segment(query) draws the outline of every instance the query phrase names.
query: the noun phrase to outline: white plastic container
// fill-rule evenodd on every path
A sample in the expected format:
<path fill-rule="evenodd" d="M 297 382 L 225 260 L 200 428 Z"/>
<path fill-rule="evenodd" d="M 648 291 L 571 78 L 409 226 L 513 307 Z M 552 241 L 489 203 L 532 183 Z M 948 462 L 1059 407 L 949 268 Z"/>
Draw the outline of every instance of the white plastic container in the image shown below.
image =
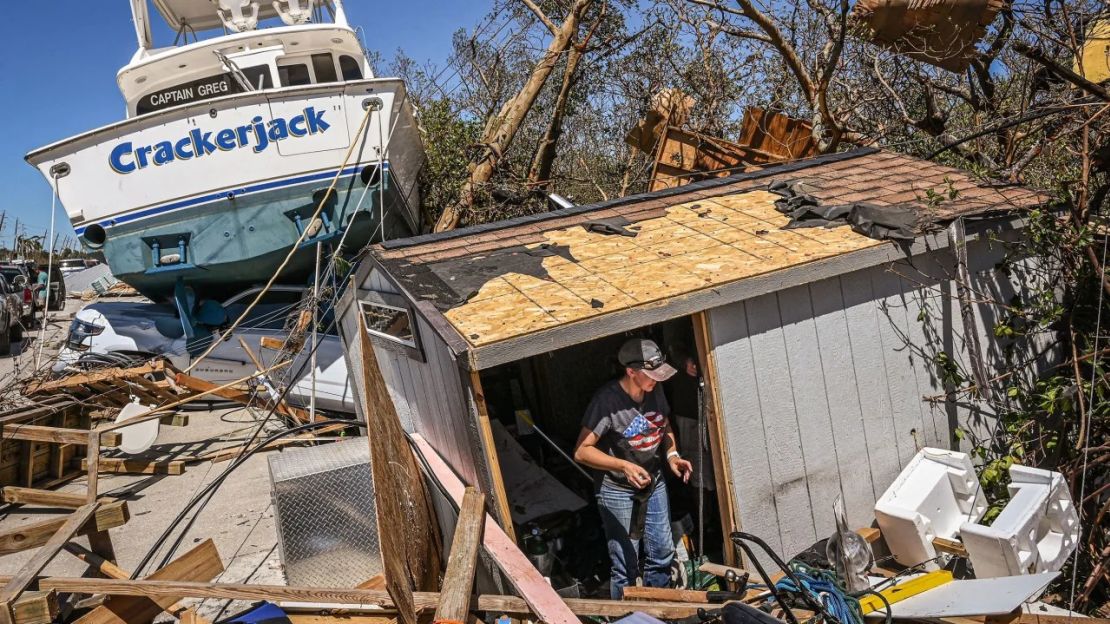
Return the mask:
<path fill-rule="evenodd" d="M 1066 482 L 1060 473 L 1012 464 L 1009 470 L 1011 481 L 1009 488 L 1011 499 L 989 527 L 973 522 L 964 523 L 960 529 L 960 534 L 977 578 L 986 578 L 1059 571 L 1076 548 L 1080 530 L 1079 519 Z"/>
<path fill-rule="evenodd" d="M 963 523 L 981 519 L 987 507 L 985 498 L 979 486 L 975 471 L 968 454 L 936 448 L 923 448 L 907 465 L 876 503 L 875 515 L 884 540 L 898 563 L 909 566 L 925 562 L 928 569 L 937 569 L 935 548 L 932 543 L 934 538 L 955 539 Z"/>

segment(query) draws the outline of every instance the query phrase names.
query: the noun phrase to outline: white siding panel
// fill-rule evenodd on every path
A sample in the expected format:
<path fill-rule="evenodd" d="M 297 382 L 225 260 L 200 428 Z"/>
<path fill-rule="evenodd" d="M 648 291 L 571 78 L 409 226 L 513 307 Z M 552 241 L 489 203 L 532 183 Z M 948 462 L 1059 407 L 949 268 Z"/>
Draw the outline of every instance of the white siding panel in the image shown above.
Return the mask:
<path fill-rule="evenodd" d="M 773 482 L 756 379 L 756 366 L 749 337 L 745 302 L 741 302 L 714 310 L 709 316 L 710 334 L 716 345 L 715 354 L 718 364 L 719 394 L 723 408 L 723 425 L 730 452 L 731 471 L 734 476 L 735 506 L 742 529 L 765 539 L 774 549 L 781 550 Z"/>

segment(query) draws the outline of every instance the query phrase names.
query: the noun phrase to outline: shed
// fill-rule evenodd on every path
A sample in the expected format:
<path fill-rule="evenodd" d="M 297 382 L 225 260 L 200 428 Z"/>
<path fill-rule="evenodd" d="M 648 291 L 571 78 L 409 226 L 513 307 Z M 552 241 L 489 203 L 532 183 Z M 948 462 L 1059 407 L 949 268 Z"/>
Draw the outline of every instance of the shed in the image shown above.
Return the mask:
<path fill-rule="evenodd" d="M 584 408 L 622 339 L 639 333 L 682 343 L 704 377 L 709 454 L 720 531 L 754 532 L 787 558 L 834 532 L 833 500 L 842 495 L 852 524 L 870 526 L 874 502 L 921 446 L 958 447 L 957 428 L 986 436 L 994 419 L 952 396 L 931 349 L 944 350 L 967 372 L 978 349 L 964 343 L 975 335 L 987 363 L 1004 356 L 992 329 L 999 320 L 987 299 L 1008 301 L 1038 274 L 1036 258 L 1012 258 L 1004 271 L 998 266 L 1012 251 L 1006 241 L 1020 241 L 1026 211 L 1047 199 L 1029 188 L 976 181 L 961 171 L 888 151 L 856 149 L 651 193 L 373 246 L 341 301 L 341 328 L 352 370 L 358 370 L 357 314 L 363 314 L 389 392 L 406 429 L 424 436 L 463 480 L 491 494 L 491 511 L 511 536 L 532 484 L 519 485 L 518 457 L 508 458 L 504 430 L 519 438 L 533 423 L 569 453 Z M 799 183 L 822 206 L 865 202 L 880 213 L 910 210 L 918 219 L 909 241 L 875 240 L 846 226 L 785 228 L 791 219 L 776 208 L 775 182 Z M 568 484 L 575 470 L 552 452 L 544 464 Z M 966 256 L 967 290 L 962 311 L 957 257 Z"/>

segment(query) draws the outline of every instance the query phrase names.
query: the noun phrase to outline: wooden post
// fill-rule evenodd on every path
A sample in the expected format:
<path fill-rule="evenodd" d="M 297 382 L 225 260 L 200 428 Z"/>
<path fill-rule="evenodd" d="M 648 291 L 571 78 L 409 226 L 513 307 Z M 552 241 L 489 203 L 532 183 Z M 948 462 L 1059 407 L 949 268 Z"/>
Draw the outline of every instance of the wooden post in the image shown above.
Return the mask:
<path fill-rule="evenodd" d="M 468 379 L 477 412 L 477 429 L 486 463 L 489 469 L 492 488 L 493 505 L 499 518 L 501 526 L 508 536 L 515 541 L 515 535 L 510 508 L 501 471 L 499 458 L 494 440 L 489 416 L 479 372 L 475 371 L 469 371 Z"/>
<path fill-rule="evenodd" d="M 465 492 L 461 506 L 440 597 L 440 602 L 435 612 L 434 621 L 438 623 L 450 623 L 461 624 L 467 620 L 470 600 L 473 589 L 478 553 L 485 516 L 485 496 L 473 487 L 468 487 Z"/>
<path fill-rule="evenodd" d="M 395 604 L 401 624 L 417 624 L 413 590 L 433 586 L 440 568 L 438 530 L 421 471 L 413 455 L 383 377 L 362 316 L 358 314 L 357 328 L 365 397 L 365 407 L 377 519 L 377 527 L 387 589 Z"/>
<path fill-rule="evenodd" d="M 87 452 L 86 458 L 87 464 L 87 488 L 86 501 L 90 503 L 95 501 L 98 497 L 98 480 L 99 468 L 100 436 L 99 432 L 95 430 L 90 430 L 88 435 Z"/>
<path fill-rule="evenodd" d="M 731 533 L 740 529 L 740 523 L 736 516 L 736 504 L 728 446 L 723 424 L 724 414 L 721 406 L 719 389 L 720 385 L 715 358 L 713 352 L 707 314 L 702 312 L 692 315 L 698 359 L 698 365 L 706 386 L 704 392 L 710 441 L 710 453 L 713 461 L 714 475 L 718 505 L 721 518 L 722 533 L 726 541 L 724 550 L 725 564 L 734 565 L 738 564 L 737 555 L 728 538 Z"/>

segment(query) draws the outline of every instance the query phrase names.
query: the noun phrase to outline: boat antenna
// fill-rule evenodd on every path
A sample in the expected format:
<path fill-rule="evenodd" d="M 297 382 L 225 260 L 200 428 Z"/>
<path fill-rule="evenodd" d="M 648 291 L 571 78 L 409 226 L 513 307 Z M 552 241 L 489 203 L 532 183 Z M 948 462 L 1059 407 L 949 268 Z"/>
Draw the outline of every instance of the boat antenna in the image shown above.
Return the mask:
<path fill-rule="evenodd" d="M 255 91 L 253 86 L 245 75 L 235 62 L 230 59 L 224 54 L 217 50 L 212 50 L 213 54 L 227 67 L 232 76 L 244 91 Z"/>

